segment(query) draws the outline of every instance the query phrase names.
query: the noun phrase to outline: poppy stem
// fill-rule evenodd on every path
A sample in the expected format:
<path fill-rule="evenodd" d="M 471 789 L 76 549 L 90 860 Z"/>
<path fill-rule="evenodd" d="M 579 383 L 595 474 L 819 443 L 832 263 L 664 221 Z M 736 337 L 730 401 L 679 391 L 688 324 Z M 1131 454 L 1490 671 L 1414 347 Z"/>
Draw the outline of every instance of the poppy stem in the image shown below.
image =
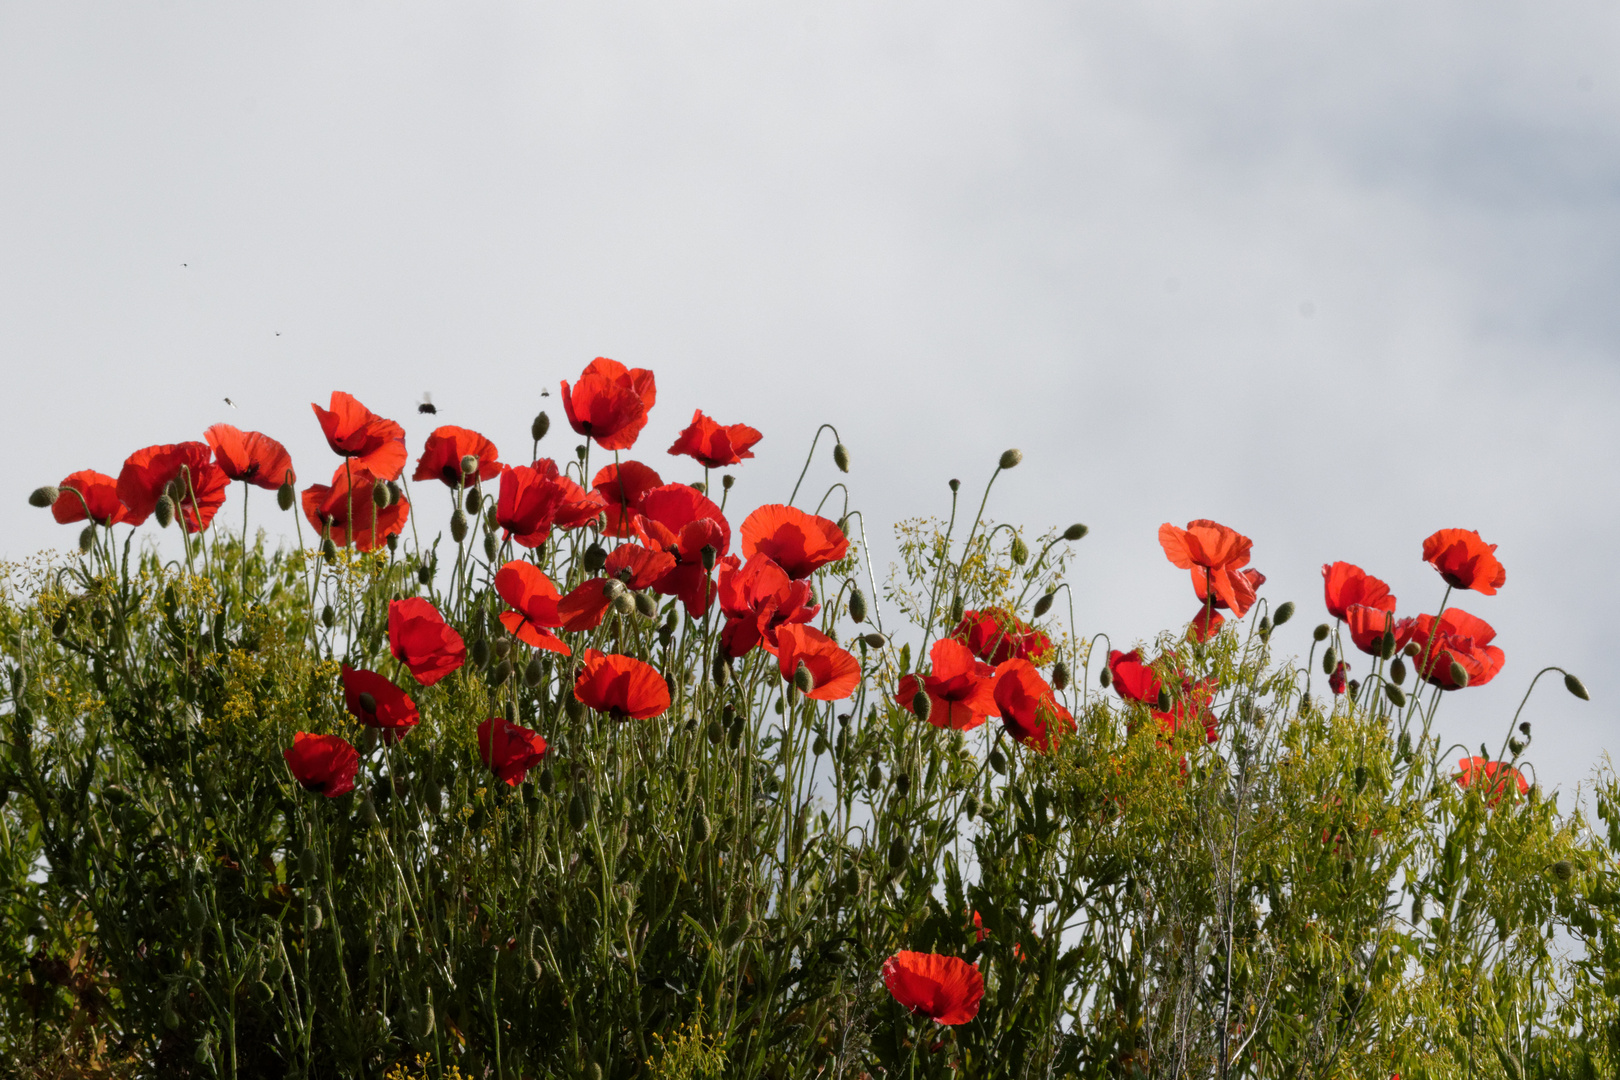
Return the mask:
<path fill-rule="evenodd" d="M 1533 679 L 1511 721 L 1501 749 L 1497 755 L 1498 759 L 1502 759 L 1519 721 L 1519 717 L 1528 701 L 1539 679 L 1548 672 L 1557 671 L 1563 674 L 1568 674 L 1559 666 L 1548 666 L 1539 671 Z"/>
<path fill-rule="evenodd" d="M 833 425 L 824 423 L 817 430 L 811 444 L 803 469 L 787 502 L 789 506 L 793 505 L 800 487 L 807 473 L 815 451 L 821 432 L 828 430 L 832 430 L 836 442 L 841 442 L 841 438 Z"/>
<path fill-rule="evenodd" d="M 243 480 L 243 526 L 241 560 L 241 599 L 243 614 L 245 618 L 248 599 L 248 497 L 251 486 Z"/>

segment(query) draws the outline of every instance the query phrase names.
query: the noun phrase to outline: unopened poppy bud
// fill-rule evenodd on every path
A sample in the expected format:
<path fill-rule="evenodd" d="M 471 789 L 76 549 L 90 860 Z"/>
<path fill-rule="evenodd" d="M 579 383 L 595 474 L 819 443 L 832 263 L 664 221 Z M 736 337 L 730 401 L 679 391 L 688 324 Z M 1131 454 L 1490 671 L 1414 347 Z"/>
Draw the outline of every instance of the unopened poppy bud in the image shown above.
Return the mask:
<path fill-rule="evenodd" d="M 549 431 L 550 423 L 549 417 L 546 412 L 542 411 L 536 415 L 531 423 L 531 432 L 532 440 L 536 442 L 542 440 Z"/>
<path fill-rule="evenodd" d="M 693 820 L 692 836 L 693 842 L 700 845 L 707 842 L 711 834 L 711 825 L 709 817 L 701 807 Z"/>
<path fill-rule="evenodd" d="M 928 721 L 932 708 L 931 697 L 924 691 L 920 690 L 915 693 L 912 702 L 912 710 L 918 719 L 924 721 Z"/>
<path fill-rule="evenodd" d="M 707 571 L 713 570 L 716 563 L 717 555 L 717 549 L 712 545 L 705 544 L 701 550 L 701 557 L 703 568 Z"/>
<path fill-rule="evenodd" d="M 539 777 L 538 784 L 539 791 L 543 795 L 549 796 L 553 789 L 555 783 L 552 768 L 548 765 L 542 769 Z"/>
<path fill-rule="evenodd" d="M 167 528 L 173 519 L 175 510 L 175 502 L 166 494 L 158 499 L 154 509 L 154 515 L 160 527 Z"/>
<path fill-rule="evenodd" d="M 1291 601 L 1285 601 L 1277 607 L 1272 617 L 1272 627 L 1283 625 L 1291 619 L 1295 611 L 1295 604 Z"/>
<path fill-rule="evenodd" d="M 874 790 L 881 786 L 883 777 L 881 769 L 877 762 L 873 762 L 868 771 L 866 779 L 868 787 Z"/>
<path fill-rule="evenodd" d="M 865 621 L 867 614 L 867 602 L 861 590 L 857 587 L 852 591 L 848 605 L 848 609 L 851 620 L 858 623 Z"/>
<path fill-rule="evenodd" d="M 645 618 L 650 620 L 656 618 L 658 613 L 658 605 L 651 593 L 646 591 L 635 594 L 634 602 L 636 610 Z"/>
<path fill-rule="evenodd" d="M 732 674 L 731 669 L 724 654 L 716 654 L 711 666 L 713 681 L 716 686 L 724 687 L 730 684 Z"/>
<path fill-rule="evenodd" d="M 1397 708 L 1403 708 L 1407 705 L 1405 693 L 1396 686 L 1386 682 L 1382 685 L 1385 695 L 1392 704 Z"/>
<path fill-rule="evenodd" d="M 807 694 L 815 689 L 815 680 L 807 665 L 801 660 L 795 668 L 793 679 L 794 686 L 801 692 Z"/>
<path fill-rule="evenodd" d="M 1022 537 L 1015 534 L 1010 545 L 1010 555 L 1014 563 L 1020 566 L 1027 564 L 1030 552 Z"/>
<path fill-rule="evenodd" d="M 849 517 L 846 515 L 840 517 L 836 523 L 837 529 L 840 534 L 847 536 L 849 532 Z"/>
<path fill-rule="evenodd" d="M 362 824 L 368 827 L 375 827 L 380 821 L 373 800 L 368 792 L 362 799 L 360 805 L 360 817 Z"/>
<path fill-rule="evenodd" d="M 497 687 L 503 684 L 512 675 L 513 665 L 509 659 L 503 659 L 496 664 L 491 674 L 490 685 Z"/>
<path fill-rule="evenodd" d="M 970 794 L 964 801 L 963 806 L 963 811 L 967 818 L 971 820 L 976 816 L 979 808 L 979 801 L 975 795 Z"/>
<path fill-rule="evenodd" d="M 724 474 L 721 479 L 722 488 L 726 491 L 731 490 L 735 482 L 735 477 L 730 474 Z"/>
<path fill-rule="evenodd" d="M 1354 698 L 1358 696 L 1360 687 L 1360 681 L 1355 679 L 1350 679 L 1347 684 L 1349 696 Z"/>
<path fill-rule="evenodd" d="M 895 791 L 899 796 L 904 797 L 908 794 L 911 784 L 911 778 L 907 772 L 901 771 L 895 773 L 893 777 L 893 783 Z"/>
<path fill-rule="evenodd" d="M 50 508 L 60 495 L 59 489 L 51 485 L 46 485 L 35 489 L 31 492 L 28 500 L 30 505 L 37 508 Z"/>
<path fill-rule="evenodd" d="M 586 549 L 584 555 L 584 567 L 588 573 L 594 574 L 600 571 L 605 565 L 607 554 L 606 550 L 598 543 L 593 542 Z"/>
<path fill-rule="evenodd" d="M 587 814 L 585 803 L 579 791 L 575 791 L 571 796 L 568 807 L 568 820 L 571 828 L 577 832 L 583 829 L 586 822 Z"/>
<path fill-rule="evenodd" d="M 329 629 L 335 625 L 336 617 L 335 608 L 329 603 L 324 606 L 320 616 L 322 624 Z"/>
<path fill-rule="evenodd" d="M 629 615 L 635 612 L 637 608 L 637 601 L 635 595 L 628 591 L 622 591 L 612 598 L 612 608 L 621 615 Z"/>
<path fill-rule="evenodd" d="M 1449 671 L 1450 680 L 1455 684 L 1456 688 L 1465 688 L 1469 682 L 1469 677 L 1467 672 L 1457 661 L 1452 661 Z"/>
<path fill-rule="evenodd" d="M 958 594 L 953 597 L 950 610 L 950 622 L 954 624 L 960 622 L 964 616 L 965 610 L 965 606 L 962 597 Z"/>
<path fill-rule="evenodd" d="M 603 595 L 610 601 L 614 600 L 625 593 L 627 589 L 625 582 L 617 577 L 612 577 L 605 580 L 603 584 Z"/>
<path fill-rule="evenodd" d="M 480 513 L 482 503 L 480 492 L 475 488 L 467 490 L 464 500 L 465 510 L 468 515 L 476 515 Z"/>
<path fill-rule="evenodd" d="M 1574 871 L 1573 864 L 1567 860 L 1558 860 L 1551 868 L 1554 875 L 1557 879 L 1563 882 L 1567 882 L 1573 877 Z"/>
<path fill-rule="evenodd" d="M 1326 640 L 1332 630 L 1327 624 L 1323 623 L 1318 625 L 1313 632 L 1313 639 L 1318 642 Z"/>
<path fill-rule="evenodd" d="M 483 548 L 487 559 L 491 561 L 495 559 L 499 548 L 499 544 L 494 533 L 485 533 L 483 540 Z"/>
<path fill-rule="evenodd" d="M 863 635 L 861 639 L 869 648 L 878 649 L 884 648 L 887 643 L 887 638 L 881 633 L 874 632 Z"/>
<path fill-rule="evenodd" d="M 481 667 L 489 662 L 492 652 L 490 644 L 483 636 L 476 637 L 470 646 L 469 653 L 474 664 Z"/>
<path fill-rule="evenodd" d="M 80 532 L 78 540 L 78 546 L 81 552 L 87 553 L 91 551 L 94 545 L 95 535 L 95 524 L 88 525 Z"/>
<path fill-rule="evenodd" d="M 836 467 L 843 473 L 848 474 L 850 463 L 849 453 L 846 447 L 841 442 L 834 445 L 833 452 L 833 459 Z"/>
<path fill-rule="evenodd" d="M 908 845 L 903 837 L 897 835 L 892 841 L 887 853 L 887 861 L 890 868 L 896 870 L 903 868 L 908 861 L 909 853 Z"/>
<path fill-rule="evenodd" d="M 458 544 L 462 543 L 466 538 L 468 530 L 468 521 L 466 515 L 459 505 L 453 513 L 450 522 L 450 529 L 453 541 Z"/>
<path fill-rule="evenodd" d="M 1508 747 L 1513 757 L 1516 758 L 1521 754 L 1525 748 L 1525 743 L 1520 740 L 1515 738 L 1509 740 Z"/>
<path fill-rule="evenodd" d="M 1404 683 L 1407 673 L 1407 669 L 1403 659 L 1397 655 L 1391 662 L 1389 670 L 1389 677 L 1396 685 L 1400 685 Z"/>
<path fill-rule="evenodd" d="M 1037 599 L 1033 607 L 1033 613 L 1035 617 L 1039 618 L 1044 616 L 1051 608 L 1054 602 L 1055 597 L 1054 593 L 1048 592 Z"/>
<path fill-rule="evenodd" d="M 426 565 L 418 565 L 416 572 L 417 579 L 420 585 L 426 586 L 432 583 L 433 573 L 431 566 Z"/>
<path fill-rule="evenodd" d="M 1336 650 L 1330 645 L 1323 653 L 1322 665 L 1324 674 L 1331 675 L 1334 673 L 1337 667 L 1337 657 Z"/>
<path fill-rule="evenodd" d="M 826 737 L 822 733 L 818 732 L 813 742 L 812 747 L 814 755 L 818 757 L 826 752 L 828 748 L 828 743 Z"/>
<path fill-rule="evenodd" d="M 1396 641 L 1393 633 L 1387 630 L 1382 636 L 1380 640 L 1380 654 L 1381 658 L 1387 660 L 1391 658 L 1395 653 Z"/>
<path fill-rule="evenodd" d="M 538 687 L 544 679 L 544 669 L 539 656 L 535 654 L 524 668 L 523 681 L 530 688 Z"/>
<path fill-rule="evenodd" d="M 376 508 L 381 509 L 386 508 L 389 503 L 389 494 L 386 486 L 382 484 L 374 484 L 372 490 L 372 500 Z"/>
<path fill-rule="evenodd" d="M 337 558 L 337 548 L 335 543 L 330 536 L 323 539 L 321 548 L 322 556 L 328 564 L 332 564 L 336 562 Z"/>
<path fill-rule="evenodd" d="M 1085 537 L 1089 531 L 1089 527 L 1081 523 L 1075 523 L 1068 527 L 1063 534 L 1063 539 L 1067 541 L 1077 541 Z"/>
<path fill-rule="evenodd" d="M 693 481 L 687 486 L 701 494 L 707 495 L 707 484 L 702 481 Z"/>
<path fill-rule="evenodd" d="M 321 929 L 324 921 L 323 908 L 318 903 L 309 910 L 310 923 L 311 929 L 316 930 Z"/>
<path fill-rule="evenodd" d="M 577 722 L 583 719 L 586 713 L 586 705 L 571 693 L 565 700 L 565 710 L 569 718 Z"/>
<path fill-rule="evenodd" d="M 299 855 L 299 872 L 306 881 L 312 881 L 318 876 L 318 858 L 313 848 L 305 847 Z"/>
<path fill-rule="evenodd" d="M 1105 667 L 1099 672 L 1099 683 L 1105 690 L 1111 685 L 1112 679 L 1112 675 L 1111 670 Z"/>
<path fill-rule="evenodd" d="M 295 490 L 290 479 L 286 479 L 277 490 L 277 507 L 284 512 L 292 509 L 295 501 Z"/>
<path fill-rule="evenodd" d="M 960 479 L 953 478 L 948 481 L 948 485 L 951 491 L 955 493 L 960 489 Z"/>
<path fill-rule="evenodd" d="M 1007 765 L 1005 757 L 999 748 L 992 748 L 987 758 L 988 763 L 993 770 L 999 774 L 1005 774 Z"/>
<path fill-rule="evenodd" d="M 1070 672 L 1067 663 L 1060 659 L 1053 664 L 1051 684 L 1055 690 L 1062 691 L 1068 687 L 1070 680 Z"/>
<path fill-rule="evenodd" d="M 1156 707 L 1159 712 L 1168 712 L 1171 704 L 1171 698 L 1169 690 L 1165 687 L 1161 687 L 1157 700 Z"/>
<path fill-rule="evenodd" d="M 394 481 L 389 481 L 384 485 L 388 493 L 388 505 L 395 505 L 399 503 L 403 497 L 403 490 L 399 484 Z"/>
<path fill-rule="evenodd" d="M 1414 641 L 1407 644 L 1403 650 L 1404 655 L 1410 657 L 1417 657 L 1423 649 Z"/>
<path fill-rule="evenodd" d="M 377 708 L 377 704 L 375 698 L 371 693 L 362 691 L 358 696 L 358 701 L 363 711 L 371 714 L 375 714 Z"/>
<path fill-rule="evenodd" d="M 999 461 L 999 468 L 1002 470 L 1008 470 L 1013 468 L 1020 464 L 1023 458 L 1021 451 L 1017 449 L 1008 449 L 1001 454 Z"/>
<path fill-rule="evenodd" d="M 177 502 L 181 501 L 184 491 L 184 487 L 178 479 L 172 479 L 165 484 L 164 493 L 173 502 Z"/>
<path fill-rule="evenodd" d="M 1565 687 L 1571 694 L 1584 701 L 1590 701 L 1588 692 L 1581 681 L 1576 676 L 1566 673 L 1564 679 Z"/>

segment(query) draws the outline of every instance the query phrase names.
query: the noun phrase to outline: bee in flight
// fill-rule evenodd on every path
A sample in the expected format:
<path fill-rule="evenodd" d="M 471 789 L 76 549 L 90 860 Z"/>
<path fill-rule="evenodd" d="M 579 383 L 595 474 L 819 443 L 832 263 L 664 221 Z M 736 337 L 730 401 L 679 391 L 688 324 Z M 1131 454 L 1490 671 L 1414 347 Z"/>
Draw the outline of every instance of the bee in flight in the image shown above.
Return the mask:
<path fill-rule="evenodd" d="M 436 415 L 437 410 L 431 399 L 431 392 L 424 392 L 422 400 L 417 406 L 419 414 Z"/>

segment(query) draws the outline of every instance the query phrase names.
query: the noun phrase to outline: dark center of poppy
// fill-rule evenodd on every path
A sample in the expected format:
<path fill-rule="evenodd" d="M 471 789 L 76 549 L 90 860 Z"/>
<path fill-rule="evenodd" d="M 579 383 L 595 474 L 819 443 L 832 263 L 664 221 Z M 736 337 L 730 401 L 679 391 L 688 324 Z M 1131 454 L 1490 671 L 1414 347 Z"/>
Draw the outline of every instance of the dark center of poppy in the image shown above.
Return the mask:
<path fill-rule="evenodd" d="M 242 481 L 248 481 L 256 477 L 260 469 L 260 462 L 251 462 L 240 474 Z"/>
<path fill-rule="evenodd" d="M 459 486 L 461 482 L 461 473 L 459 465 L 453 467 L 447 464 L 441 470 L 441 476 L 445 483 L 452 486 Z"/>

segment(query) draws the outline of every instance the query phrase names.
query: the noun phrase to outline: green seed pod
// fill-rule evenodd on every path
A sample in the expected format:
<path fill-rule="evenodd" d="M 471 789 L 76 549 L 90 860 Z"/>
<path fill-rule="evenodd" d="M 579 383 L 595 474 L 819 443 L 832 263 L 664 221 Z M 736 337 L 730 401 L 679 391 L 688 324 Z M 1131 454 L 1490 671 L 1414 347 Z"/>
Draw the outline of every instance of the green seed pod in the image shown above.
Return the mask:
<path fill-rule="evenodd" d="M 385 541 L 390 552 L 397 552 L 399 545 L 399 536 L 395 533 L 388 533 L 385 537 Z"/>
<path fill-rule="evenodd" d="M 1388 660 L 1394 655 L 1396 644 L 1395 637 L 1392 632 L 1386 631 L 1380 639 L 1379 646 L 1379 654 L 1382 659 Z"/>
<path fill-rule="evenodd" d="M 548 796 L 552 793 L 555 781 L 552 768 L 547 764 L 542 770 L 539 776 L 538 783 L 538 789 L 542 795 Z"/>
<path fill-rule="evenodd" d="M 971 820 L 977 815 L 979 808 L 979 801 L 976 795 L 969 794 L 964 801 L 963 806 L 963 811 L 967 818 Z"/>
<path fill-rule="evenodd" d="M 545 411 L 540 411 L 531 422 L 531 437 L 534 442 L 541 441 L 549 431 L 550 423 L 549 417 Z"/>
<path fill-rule="evenodd" d="M 718 554 L 717 549 L 712 545 L 705 544 L 700 551 L 701 561 L 705 571 L 712 571 L 715 567 Z"/>
<path fill-rule="evenodd" d="M 887 863 L 892 870 L 899 870 L 905 866 L 909 857 L 909 848 L 903 836 L 896 835 L 889 846 L 887 854 Z"/>
<path fill-rule="evenodd" d="M 814 755 L 818 757 L 826 752 L 828 748 L 828 743 L 825 735 L 818 732 L 812 744 L 812 750 Z"/>
<path fill-rule="evenodd" d="M 950 623 L 955 624 L 960 623 L 964 616 L 965 612 L 965 605 L 961 596 L 958 594 L 953 597 L 950 609 Z"/>
<path fill-rule="evenodd" d="M 468 489 L 464 498 L 464 504 L 466 513 L 471 516 L 475 516 L 479 514 L 481 509 L 482 503 L 481 495 L 477 489 Z"/>
<path fill-rule="evenodd" d="M 1005 774 L 1007 766 L 1005 757 L 999 748 L 992 748 L 987 758 L 988 763 L 993 770 L 999 774 Z"/>
<path fill-rule="evenodd" d="M 450 529 L 453 541 L 458 544 L 465 541 L 468 531 L 468 518 L 459 505 L 453 513 L 450 520 Z"/>
<path fill-rule="evenodd" d="M 1015 534 L 1012 539 L 1009 555 L 1016 565 L 1022 566 L 1027 563 L 1030 553 L 1027 545 L 1021 536 Z"/>
<path fill-rule="evenodd" d="M 695 844 L 701 845 L 707 842 L 711 835 L 711 825 L 710 820 L 706 813 L 700 808 L 693 821 L 692 832 L 692 839 Z"/>
<path fill-rule="evenodd" d="M 1467 672 L 1458 662 L 1453 661 L 1450 666 L 1449 673 L 1451 681 L 1458 689 L 1467 687 L 1469 683 L 1469 677 Z"/>
<path fill-rule="evenodd" d="M 850 619 L 857 623 L 864 622 L 868 614 L 866 598 L 858 587 L 852 590 L 848 604 L 848 611 Z"/>
<path fill-rule="evenodd" d="M 380 510 L 386 508 L 389 504 L 389 493 L 385 484 L 374 484 L 372 490 L 372 500 L 375 507 Z"/>
<path fill-rule="evenodd" d="M 540 657 L 536 653 L 524 668 L 523 680 L 530 689 L 539 687 L 544 679 L 544 669 Z"/>
<path fill-rule="evenodd" d="M 801 660 L 795 669 L 793 677 L 793 685 L 802 693 L 808 694 L 815 689 L 815 679 L 805 663 Z"/>
<path fill-rule="evenodd" d="M 59 488 L 51 485 L 46 485 L 35 489 L 30 493 L 28 501 L 31 506 L 38 508 L 50 508 L 60 496 Z"/>
<path fill-rule="evenodd" d="M 883 634 L 874 632 L 863 635 L 860 639 L 869 647 L 875 649 L 882 649 L 887 643 L 887 639 Z"/>
<path fill-rule="evenodd" d="M 1066 662 L 1060 659 L 1053 664 L 1051 684 L 1055 690 L 1062 691 L 1068 687 L 1070 680 L 1070 672 Z"/>
<path fill-rule="evenodd" d="M 431 566 L 424 564 L 416 567 L 416 576 L 420 585 L 427 586 L 431 584 L 433 579 L 433 571 Z"/>
<path fill-rule="evenodd" d="M 1322 662 L 1322 667 L 1324 674 L 1331 676 L 1335 671 L 1337 667 L 1338 661 L 1336 650 L 1330 645 L 1323 653 Z"/>
<path fill-rule="evenodd" d="M 571 828 L 576 832 L 583 829 L 587 818 L 587 812 L 585 804 L 580 792 L 576 790 L 571 797 L 568 806 L 568 820 Z"/>
<path fill-rule="evenodd" d="M 1384 692 L 1391 704 L 1398 708 L 1404 708 L 1406 705 L 1406 697 L 1403 691 L 1396 686 L 1386 682 L 1383 685 Z"/>
<path fill-rule="evenodd" d="M 655 619 L 658 614 L 658 608 L 657 601 L 651 593 L 646 591 L 635 594 L 633 602 L 638 613 L 643 617 L 649 620 Z"/>
<path fill-rule="evenodd" d="M 469 649 L 469 655 L 475 665 L 481 668 L 490 661 L 492 653 L 491 647 L 487 639 L 479 635 L 472 643 Z"/>
<path fill-rule="evenodd" d="M 911 778 L 907 772 L 902 771 L 894 774 L 892 778 L 895 791 L 897 795 L 903 798 L 909 793 L 911 782 Z"/>
<path fill-rule="evenodd" d="M 1331 627 L 1327 624 L 1323 623 L 1318 625 L 1313 632 L 1313 639 L 1318 642 L 1325 641 L 1331 632 Z"/>
<path fill-rule="evenodd" d="M 331 537 L 327 537 L 323 539 L 321 547 L 322 555 L 327 564 L 334 564 L 337 560 L 337 547 Z"/>
<path fill-rule="evenodd" d="M 1013 468 L 1020 464 L 1023 458 L 1021 451 L 1017 449 L 1008 449 L 1001 454 L 998 465 L 1001 470 L 1008 470 Z"/>
<path fill-rule="evenodd" d="M 1580 679 L 1573 675 L 1566 673 L 1564 677 L 1564 683 L 1567 689 L 1571 694 L 1584 701 L 1590 701 L 1589 694 Z"/>
<path fill-rule="evenodd" d="M 1407 673 L 1406 665 L 1401 657 L 1397 656 L 1391 661 L 1389 669 L 1389 679 L 1398 686 L 1404 683 Z"/>
<path fill-rule="evenodd" d="M 469 477 L 478 472 L 480 463 L 478 456 L 470 454 L 463 456 L 460 462 L 460 469 L 462 474 Z"/>
<path fill-rule="evenodd" d="M 81 531 L 78 538 L 78 547 L 81 552 L 88 553 L 93 549 L 95 537 L 96 526 L 93 523 L 86 526 Z"/>
<path fill-rule="evenodd" d="M 172 521 L 175 513 L 175 502 L 166 494 L 158 499 L 154 509 L 154 515 L 160 527 L 167 528 Z"/>
<path fill-rule="evenodd" d="M 1572 863 L 1567 860 L 1559 860 L 1553 864 L 1552 871 L 1555 877 L 1562 882 L 1568 882 L 1574 876 L 1574 868 Z"/>
<path fill-rule="evenodd" d="M 1063 539 L 1070 542 L 1077 541 L 1085 537 L 1089 532 L 1089 527 L 1081 523 L 1075 523 L 1068 527 L 1063 534 Z"/>
<path fill-rule="evenodd" d="M 498 687 L 504 684 L 512 675 L 513 667 L 512 662 L 508 659 L 503 659 L 494 666 L 489 682 L 492 687 Z"/>
<path fill-rule="evenodd" d="M 846 447 L 841 443 L 835 443 L 833 450 L 833 459 L 836 467 L 843 473 L 848 474 L 850 463 L 849 453 Z"/>
<path fill-rule="evenodd" d="M 277 491 L 277 507 L 284 512 L 291 510 L 296 500 L 296 493 L 290 477 L 280 485 Z"/>
<path fill-rule="evenodd" d="M 876 762 L 873 762 L 868 771 L 866 779 L 868 788 L 876 790 L 882 786 L 883 776 L 880 765 Z"/>
<path fill-rule="evenodd" d="M 318 874 L 318 857 L 314 849 L 306 846 L 300 853 L 298 866 L 300 874 L 307 883 L 315 880 Z"/>
<path fill-rule="evenodd" d="M 1105 689 L 1111 685 L 1112 679 L 1111 669 L 1104 667 L 1099 674 L 1098 680 L 1100 685 Z"/>
<path fill-rule="evenodd" d="M 1171 705 L 1171 697 L 1168 688 L 1161 686 L 1160 692 L 1157 701 L 1157 711 L 1162 712 L 1168 712 Z"/>
<path fill-rule="evenodd" d="M 923 690 L 919 689 L 915 694 L 911 703 L 913 713 L 919 720 L 927 721 L 931 715 L 932 705 L 930 696 Z"/>
<path fill-rule="evenodd" d="M 591 574 L 595 574 L 601 571 L 605 565 L 607 553 L 601 544 L 594 542 L 585 549 L 583 561 L 586 571 Z"/>
<path fill-rule="evenodd" d="M 494 533 L 485 533 L 483 540 L 483 549 L 487 560 L 493 562 L 495 559 L 500 546 Z"/>
<path fill-rule="evenodd" d="M 1294 601 L 1285 601 L 1277 607 L 1272 617 L 1272 623 L 1274 627 L 1283 625 L 1291 619 L 1295 612 Z"/>
<path fill-rule="evenodd" d="M 329 603 L 323 607 L 320 617 L 321 622 L 326 628 L 330 629 L 335 625 L 336 617 L 335 608 Z"/>
<path fill-rule="evenodd" d="M 1048 592 L 1038 598 L 1033 607 L 1033 613 L 1036 618 L 1044 617 L 1050 611 L 1055 599 L 1055 593 Z"/>

